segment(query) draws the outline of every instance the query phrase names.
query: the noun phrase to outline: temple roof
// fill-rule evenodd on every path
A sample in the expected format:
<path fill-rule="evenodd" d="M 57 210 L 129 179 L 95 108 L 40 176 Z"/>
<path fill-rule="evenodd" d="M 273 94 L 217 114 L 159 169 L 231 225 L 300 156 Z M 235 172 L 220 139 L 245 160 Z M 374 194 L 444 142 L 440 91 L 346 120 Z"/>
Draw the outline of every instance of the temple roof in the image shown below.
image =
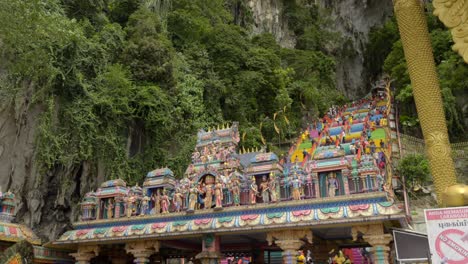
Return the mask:
<path fill-rule="evenodd" d="M 153 215 L 134 218 L 127 218 L 78 222 L 74 224 L 75 229 L 64 233 L 54 244 L 84 243 L 97 240 L 102 241 L 118 239 L 122 241 L 135 239 L 178 236 L 186 234 L 221 232 L 239 232 L 245 230 L 285 228 L 301 226 L 327 225 L 342 225 L 346 223 L 361 222 L 365 219 L 369 221 L 397 220 L 400 226 L 406 226 L 406 219 L 402 211 L 402 206 L 387 201 L 385 192 L 354 195 L 352 200 L 345 196 L 340 196 L 332 198 L 284 202 L 274 207 L 262 204 L 252 205 L 245 207 L 235 207 L 225 208 L 221 214 L 213 214 L 212 209 L 196 211 L 191 215 L 184 212 L 165 215 Z"/>
<path fill-rule="evenodd" d="M 23 225 L 17 224 L 12 223 L 0 222 L 0 241 L 17 242 L 22 240 L 26 240 L 32 244 L 36 245 L 40 245 L 41 243 L 40 239 L 35 235 L 31 229 Z"/>

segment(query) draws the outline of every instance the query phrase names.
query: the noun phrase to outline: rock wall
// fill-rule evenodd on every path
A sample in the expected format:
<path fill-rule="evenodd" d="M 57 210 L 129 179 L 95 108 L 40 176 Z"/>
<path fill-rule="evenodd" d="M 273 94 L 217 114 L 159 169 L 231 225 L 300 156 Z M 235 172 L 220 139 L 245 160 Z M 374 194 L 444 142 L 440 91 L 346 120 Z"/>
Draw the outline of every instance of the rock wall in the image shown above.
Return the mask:
<path fill-rule="evenodd" d="M 275 36 L 276 40 L 282 47 L 289 48 L 294 48 L 296 41 L 294 34 L 289 30 L 287 21 L 283 16 L 283 2 L 288 0 L 248 0 L 247 3 L 248 6 L 251 10 L 254 23 L 253 24 L 253 33 L 258 34 L 266 32 L 270 33 Z"/>
<path fill-rule="evenodd" d="M 0 186 L 2 191 L 11 190 L 16 196 L 18 203 L 16 221 L 31 227 L 35 233 L 45 241 L 54 239 L 70 227 L 71 221 L 76 220 L 79 213 L 78 202 L 87 191 L 96 188 L 98 183 L 104 181 L 104 177 L 92 177 L 92 175 L 104 175 L 97 173 L 91 173 L 89 164 L 72 164 L 68 167 L 57 167 L 47 172 L 43 172 L 39 170 L 35 161 L 36 139 L 40 116 L 45 107 L 34 103 L 31 97 L 32 83 L 22 95 L 17 96 L 18 100 L 0 100 Z"/>
<path fill-rule="evenodd" d="M 342 43 L 337 43 L 333 49 L 345 50 L 347 52 L 337 52 L 336 57 L 337 61 L 336 82 L 337 89 L 341 91 L 349 98 L 358 98 L 365 94 L 369 91 L 369 81 L 364 64 L 364 55 L 369 33 L 372 27 L 383 25 L 386 20 L 393 14 L 393 8 L 392 1 L 366 0 L 315 0 L 303 1 L 295 0 L 305 4 L 316 4 L 323 10 L 322 15 L 327 17 L 330 22 L 328 30 L 341 33 L 342 37 Z M 266 32 L 272 33 L 281 46 L 287 48 L 293 48 L 296 42 L 294 34 L 289 31 L 288 22 L 283 16 L 283 2 L 292 0 L 248 0 L 248 6 L 250 7 L 254 21 L 253 32 L 255 34 Z"/>
<path fill-rule="evenodd" d="M 341 91 L 349 98 L 356 98 L 361 96 L 369 91 L 369 82 L 366 71 L 364 67 L 364 55 L 366 46 L 368 42 L 368 35 L 372 27 L 381 26 L 393 13 L 393 8 L 392 1 L 370 0 L 315 0 L 323 8 L 330 11 L 330 18 L 332 22 L 330 30 L 337 31 L 341 33 L 344 40 L 342 48 L 350 52 L 343 54 L 337 58 L 337 65 L 336 82 L 337 88 Z"/>

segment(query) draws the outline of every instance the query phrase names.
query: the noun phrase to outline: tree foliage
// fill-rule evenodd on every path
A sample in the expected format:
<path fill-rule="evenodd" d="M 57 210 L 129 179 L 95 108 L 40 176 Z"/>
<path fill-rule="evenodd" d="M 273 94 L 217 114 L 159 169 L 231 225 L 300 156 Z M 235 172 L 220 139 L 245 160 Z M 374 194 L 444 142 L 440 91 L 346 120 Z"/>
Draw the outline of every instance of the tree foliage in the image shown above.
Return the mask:
<path fill-rule="evenodd" d="M 424 155 L 420 154 L 410 154 L 403 157 L 399 163 L 397 169 L 400 174 L 405 176 L 407 186 L 414 186 L 418 184 L 423 184 L 421 185 L 427 184 L 430 179 L 430 172 L 429 163 L 427 159 Z"/>
<path fill-rule="evenodd" d="M 391 75 L 393 83 L 396 88 L 395 94 L 396 99 L 400 106 L 401 123 L 404 132 L 408 133 L 421 135 L 418 119 L 406 62 L 401 41 L 399 38 L 398 28 L 395 20 L 391 19 L 382 27 L 371 31 L 369 44 L 367 48 L 367 65 L 372 75 L 376 76 L 383 71 Z M 466 97 L 466 92 L 468 89 L 468 84 L 466 78 L 468 75 L 468 65 L 463 62 L 462 58 L 451 49 L 453 41 L 449 31 L 444 26 L 432 13 L 432 7 L 428 4 L 427 18 L 437 71 L 439 76 L 441 92 L 443 99 L 443 103 L 451 141 L 466 141 L 466 125 L 463 120 L 463 113 L 459 99 L 457 103 L 457 97 Z"/>
<path fill-rule="evenodd" d="M 85 1 L 75 0 L 0 1 L 0 43 L 2 50 L 0 72 L 0 91 L 2 103 L 13 103 L 28 91 L 26 87 L 33 87 L 33 98 L 44 110 L 38 126 L 36 160 L 43 172 L 63 167 L 78 166 L 85 161 L 97 168 L 98 164 L 104 164 L 108 178 L 122 178 L 132 183 L 141 180 L 147 171 L 156 167 L 169 166 L 180 176 L 187 166 L 195 141 L 194 135 L 198 129 L 211 127 L 226 122 L 239 121 L 241 133 L 245 135 L 242 146 L 248 148 L 262 146 L 262 136 L 270 143 L 291 138 L 302 125 L 302 111 L 308 107 L 323 112 L 331 104 L 345 100 L 334 88 L 335 60 L 321 48 L 333 41 L 321 27 L 325 22 L 320 17 L 316 6 L 288 3 L 286 15 L 290 17 L 292 27 L 298 36 L 298 49 L 282 49 L 271 34 L 252 35 L 248 7 L 238 0 L 151 0 L 141 1 L 131 0 Z M 273 120 L 274 113 L 282 111 L 281 118 Z M 281 129 L 281 134 L 276 133 L 274 125 Z"/>

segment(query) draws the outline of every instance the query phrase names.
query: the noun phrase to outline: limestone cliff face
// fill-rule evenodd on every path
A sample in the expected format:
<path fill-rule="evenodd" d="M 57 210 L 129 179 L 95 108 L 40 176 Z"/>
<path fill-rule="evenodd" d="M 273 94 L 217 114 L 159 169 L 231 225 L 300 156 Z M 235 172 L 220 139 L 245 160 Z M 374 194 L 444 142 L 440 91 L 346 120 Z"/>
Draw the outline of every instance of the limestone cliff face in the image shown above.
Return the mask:
<path fill-rule="evenodd" d="M 296 42 L 294 34 L 289 30 L 287 20 L 283 16 L 283 0 L 248 0 L 247 3 L 252 13 L 253 21 L 253 33 L 258 34 L 266 32 L 270 33 L 275 36 L 276 40 L 282 47 L 289 48 L 294 48 Z"/>
<path fill-rule="evenodd" d="M 16 221 L 31 227 L 35 233 L 45 241 L 54 239 L 69 228 L 72 220 L 76 220 L 79 212 L 78 203 L 85 192 L 96 187 L 97 183 L 104 180 L 92 175 L 100 175 L 95 173 L 91 174 L 89 170 L 89 165 L 85 163 L 78 165 L 74 164 L 67 167 L 56 167 L 47 172 L 40 172 L 35 161 L 36 145 L 36 135 L 39 128 L 38 120 L 44 109 L 41 105 L 32 103 L 31 93 L 33 85 L 29 86 L 17 101 L 10 102 L 0 99 L 0 184 L 2 191 L 12 190 L 18 200 Z"/>
<path fill-rule="evenodd" d="M 370 0 L 318 0 L 317 3 L 322 7 L 331 11 L 331 18 L 332 24 L 330 29 L 341 33 L 344 40 L 342 44 L 344 49 L 351 52 L 344 53 L 342 56 L 337 57 L 337 88 L 345 93 L 348 98 L 355 98 L 367 93 L 369 81 L 364 66 L 364 54 L 366 45 L 368 42 L 368 35 L 372 27 L 377 27 L 381 25 L 392 15 L 393 11 L 392 1 Z"/>
<path fill-rule="evenodd" d="M 366 0 L 315 0 L 303 1 L 295 0 L 303 5 L 310 4 L 317 4 L 323 11 L 323 16 L 327 16 L 330 21 L 328 30 L 341 33 L 342 39 L 342 43 L 335 43 L 335 47 L 330 47 L 332 53 L 336 53 L 337 64 L 336 81 L 337 88 L 350 98 L 356 98 L 368 92 L 368 81 L 364 66 L 364 54 L 366 45 L 368 41 L 368 35 L 372 27 L 382 25 L 393 13 L 392 1 Z M 248 0 L 248 6 L 250 7 L 254 21 L 253 32 L 255 34 L 266 32 L 272 33 L 281 46 L 287 48 L 293 48 L 296 42 L 294 33 L 289 30 L 288 25 L 288 21 L 284 18 L 283 13 L 284 2 L 289 0 Z M 338 50 L 346 50 L 346 52 L 335 52 Z"/>

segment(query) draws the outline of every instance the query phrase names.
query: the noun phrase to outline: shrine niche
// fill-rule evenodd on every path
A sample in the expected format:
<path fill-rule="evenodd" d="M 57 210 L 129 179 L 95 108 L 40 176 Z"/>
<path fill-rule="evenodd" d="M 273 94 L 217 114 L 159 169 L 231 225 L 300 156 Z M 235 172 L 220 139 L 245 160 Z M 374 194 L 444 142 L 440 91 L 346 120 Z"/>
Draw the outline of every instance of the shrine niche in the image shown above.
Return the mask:
<path fill-rule="evenodd" d="M 320 185 L 320 193 L 321 197 L 333 197 L 343 195 L 345 195 L 345 191 L 342 173 L 339 171 L 332 171 L 328 172 L 323 172 L 319 173 Z"/>

